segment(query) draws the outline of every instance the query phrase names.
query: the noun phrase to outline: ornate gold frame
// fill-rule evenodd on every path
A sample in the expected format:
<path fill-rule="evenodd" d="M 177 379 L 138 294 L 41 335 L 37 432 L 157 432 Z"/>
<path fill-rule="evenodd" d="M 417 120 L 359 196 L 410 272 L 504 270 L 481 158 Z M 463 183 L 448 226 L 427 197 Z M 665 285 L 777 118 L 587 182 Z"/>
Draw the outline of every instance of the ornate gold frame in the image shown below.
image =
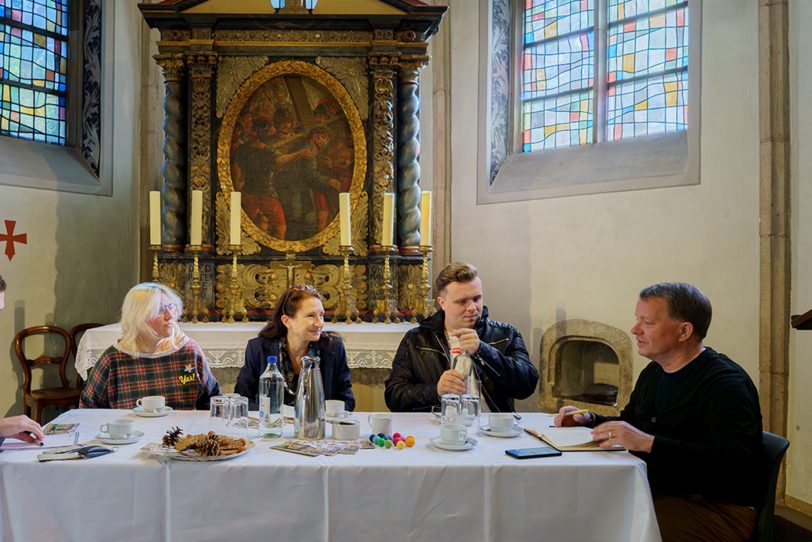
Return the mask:
<path fill-rule="evenodd" d="M 337 79 L 316 65 L 301 61 L 289 60 L 273 63 L 259 70 L 241 85 L 228 104 L 218 136 L 217 153 L 217 161 L 219 185 L 223 192 L 233 192 L 233 183 L 231 175 L 231 144 L 236 121 L 241 110 L 256 89 L 266 82 L 275 77 L 292 74 L 311 78 L 329 90 L 336 99 L 346 118 L 351 131 L 354 150 L 354 164 L 350 192 L 356 195 L 350 198 L 353 210 L 361 200 L 356 194 L 363 192 L 367 166 L 366 137 L 359 113 L 349 93 Z M 252 238 L 262 245 L 281 252 L 303 252 L 324 245 L 328 239 L 339 236 L 339 218 L 337 214 L 327 227 L 317 234 L 306 239 L 292 241 L 277 238 L 259 229 L 243 210 L 241 221 L 243 230 Z"/>

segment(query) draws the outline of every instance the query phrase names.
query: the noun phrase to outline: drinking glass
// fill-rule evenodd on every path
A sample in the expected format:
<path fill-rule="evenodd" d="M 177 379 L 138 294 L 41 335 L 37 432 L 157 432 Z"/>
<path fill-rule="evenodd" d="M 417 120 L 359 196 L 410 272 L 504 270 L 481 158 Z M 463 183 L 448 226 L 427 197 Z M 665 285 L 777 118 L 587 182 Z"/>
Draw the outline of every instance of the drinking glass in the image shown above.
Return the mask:
<path fill-rule="evenodd" d="M 222 397 L 226 400 L 228 407 L 226 425 L 230 427 L 232 425 L 234 418 L 234 400 L 241 397 L 241 395 L 236 393 L 230 393 L 222 394 Z"/>
<path fill-rule="evenodd" d="M 460 396 L 460 404 L 462 420 L 462 423 L 467 426 L 471 426 L 476 421 L 479 426 L 479 419 L 481 411 L 480 397 L 477 395 L 464 394 Z"/>
<path fill-rule="evenodd" d="M 225 396 L 216 396 L 211 398 L 210 407 L 209 430 L 219 434 L 226 434 L 228 431 L 228 426 L 230 414 L 230 401 Z"/>
<path fill-rule="evenodd" d="M 231 432 L 235 437 L 249 438 L 249 403 L 248 398 L 240 396 L 230 398 L 230 426 Z"/>
<path fill-rule="evenodd" d="M 461 413 L 460 396 L 452 393 L 446 393 L 441 396 L 441 424 L 457 424 L 461 423 Z"/>

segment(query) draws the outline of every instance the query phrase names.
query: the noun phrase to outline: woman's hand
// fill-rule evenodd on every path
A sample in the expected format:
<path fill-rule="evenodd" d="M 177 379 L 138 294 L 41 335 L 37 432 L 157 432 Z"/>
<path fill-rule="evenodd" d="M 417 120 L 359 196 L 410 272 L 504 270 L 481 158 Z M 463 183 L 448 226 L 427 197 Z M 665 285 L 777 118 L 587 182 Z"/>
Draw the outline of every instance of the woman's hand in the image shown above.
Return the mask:
<path fill-rule="evenodd" d="M 44 441 L 45 437 L 39 424 L 24 415 L 18 415 L 0 420 L 0 437 L 9 437 L 32 443 L 39 441 L 40 442 Z"/>

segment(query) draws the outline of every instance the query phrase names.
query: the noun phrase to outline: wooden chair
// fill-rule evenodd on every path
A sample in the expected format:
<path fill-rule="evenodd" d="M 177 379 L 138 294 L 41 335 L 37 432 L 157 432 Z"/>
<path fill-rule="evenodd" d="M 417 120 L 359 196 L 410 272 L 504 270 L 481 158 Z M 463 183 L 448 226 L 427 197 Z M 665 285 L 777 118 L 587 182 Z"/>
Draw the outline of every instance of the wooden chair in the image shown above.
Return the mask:
<path fill-rule="evenodd" d="M 72 407 L 77 406 L 82 389 L 71 387 L 66 375 L 66 366 L 71 353 L 71 336 L 67 331 L 57 326 L 36 326 L 24 329 L 15 336 L 15 350 L 24 374 L 23 391 L 24 413 L 40 424 L 44 407 L 49 405 L 53 406 Z M 40 335 L 60 337 L 64 340 L 64 348 L 59 356 L 42 355 L 30 360 L 25 353 L 24 342 L 29 336 Z M 60 387 L 42 388 L 32 391 L 32 367 L 58 365 L 62 385 Z M 31 413 L 32 407 L 34 411 L 33 417 Z"/>
<path fill-rule="evenodd" d="M 75 363 L 77 356 L 77 352 L 81 333 L 82 334 L 89 329 L 102 326 L 104 324 L 94 323 L 82 323 L 71 328 L 69 332 L 71 339 L 71 349 L 74 361 Z M 81 378 L 81 375 L 77 374 L 76 381 L 77 388 L 83 389 L 86 382 Z"/>
<path fill-rule="evenodd" d="M 764 431 L 763 436 L 763 445 L 765 449 L 765 471 L 762 473 L 766 482 L 766 490 L 759 511 L 756 528 L 751 540 L 755 542 L 773 542 L 773 536 L 775 501 L 776 486 L 781 463 L 784 455 L 790 444 L 788 440 L 780 436 Z"/>

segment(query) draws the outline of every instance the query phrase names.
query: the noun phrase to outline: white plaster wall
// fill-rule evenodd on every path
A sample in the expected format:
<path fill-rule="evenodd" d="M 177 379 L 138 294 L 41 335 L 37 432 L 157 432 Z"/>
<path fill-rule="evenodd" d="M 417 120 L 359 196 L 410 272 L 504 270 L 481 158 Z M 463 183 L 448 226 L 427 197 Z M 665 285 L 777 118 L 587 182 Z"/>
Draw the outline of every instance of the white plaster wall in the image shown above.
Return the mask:
<path fill-rule="evenodd" d="M 812 19 L 812 4 L 803 0 L 790 1 L 790 78 L 791 90 L 790 101 L 792 110 L 791 125 L 791 168 L 793 203 L 792 208 L 792 275 L 791 314 L 800 314 L 812 309 L 812 180 L 812 157 L 809 152 L 812 147 L 812 109 L 808 98 L 812 92 L 812 67 L 809 62 L 812 49 L 812 38 L 808 31 L 808 24 Z M 809 385 L 812 381 L 812 331 L 790 331 L 790 395 L 788 425 L 788 437 L 791 443 L 788 453 L 787 494 L 806 503 L 812 510 L 812 409 L 812 396 L 809 392 Z"/>
<path fill-rule="evenodd" d="M 0 313 L 0 416 L 22 413 L 21 393 L 22 373 L 14 353 L 13 338 L 18 331 L 26 327 L 51 323 L 65 327 L 88 321 L 110 322 L 116 320 L 124 293 L 137 279 L 138 224 L 137 219 L 137 181 L 139 177 L 138 124 L 140 101 L 139 72 L 142 20 L 134 2 L 117 0 L 105 3 L 106 21 L 115 24 L 104 28 L 105 49 L 104 64 L 105 74 L 114 73 L 105 80 L 113 85 L 103 114 L 113 116 L 112 129 L 103 133 L 104 138 L 113 138 L 112 170 L 113 176 L 113 197 L 103 197 L 45 190 L 0 186 L 0 220 L 16 220 L 16 233 L 27 233 L 27 245 L 16 245 L 16 254 L 10 262 L 0 251 L 0 272 L 8 284 L 5 310 Z"/>
<path fill-rule="evenodd" d="M 637 292 L 649 283 L 678 280 L 694 283 L 712 299 L 715 315 L 706 343 L 734 358 L 758 381 L 758 98 L 757 2 L 718 0 L 703 2 L 701 184 L 697 186 L 635 191 L 488 205 L 476 205 L 476 168 L 479 71 L 478 45 L 479 12 L 465 0 L 451 0 L 448 15 L 451 19 L 452 165 L 452 233 L 454 258 L 472 261 L 480 270 L 492 317 L 517 324 L 524 336 L 534 362 L 539 363 L 539 346 L 544 329 L 563 319 L 580 318 L 595 320 L 626 330 L 632 325 Z M 635 376 L 647 361 L 638 356 L 635 361 Z M 525 401 L 523 408 L 537 408 L 537 402 Z"/>

